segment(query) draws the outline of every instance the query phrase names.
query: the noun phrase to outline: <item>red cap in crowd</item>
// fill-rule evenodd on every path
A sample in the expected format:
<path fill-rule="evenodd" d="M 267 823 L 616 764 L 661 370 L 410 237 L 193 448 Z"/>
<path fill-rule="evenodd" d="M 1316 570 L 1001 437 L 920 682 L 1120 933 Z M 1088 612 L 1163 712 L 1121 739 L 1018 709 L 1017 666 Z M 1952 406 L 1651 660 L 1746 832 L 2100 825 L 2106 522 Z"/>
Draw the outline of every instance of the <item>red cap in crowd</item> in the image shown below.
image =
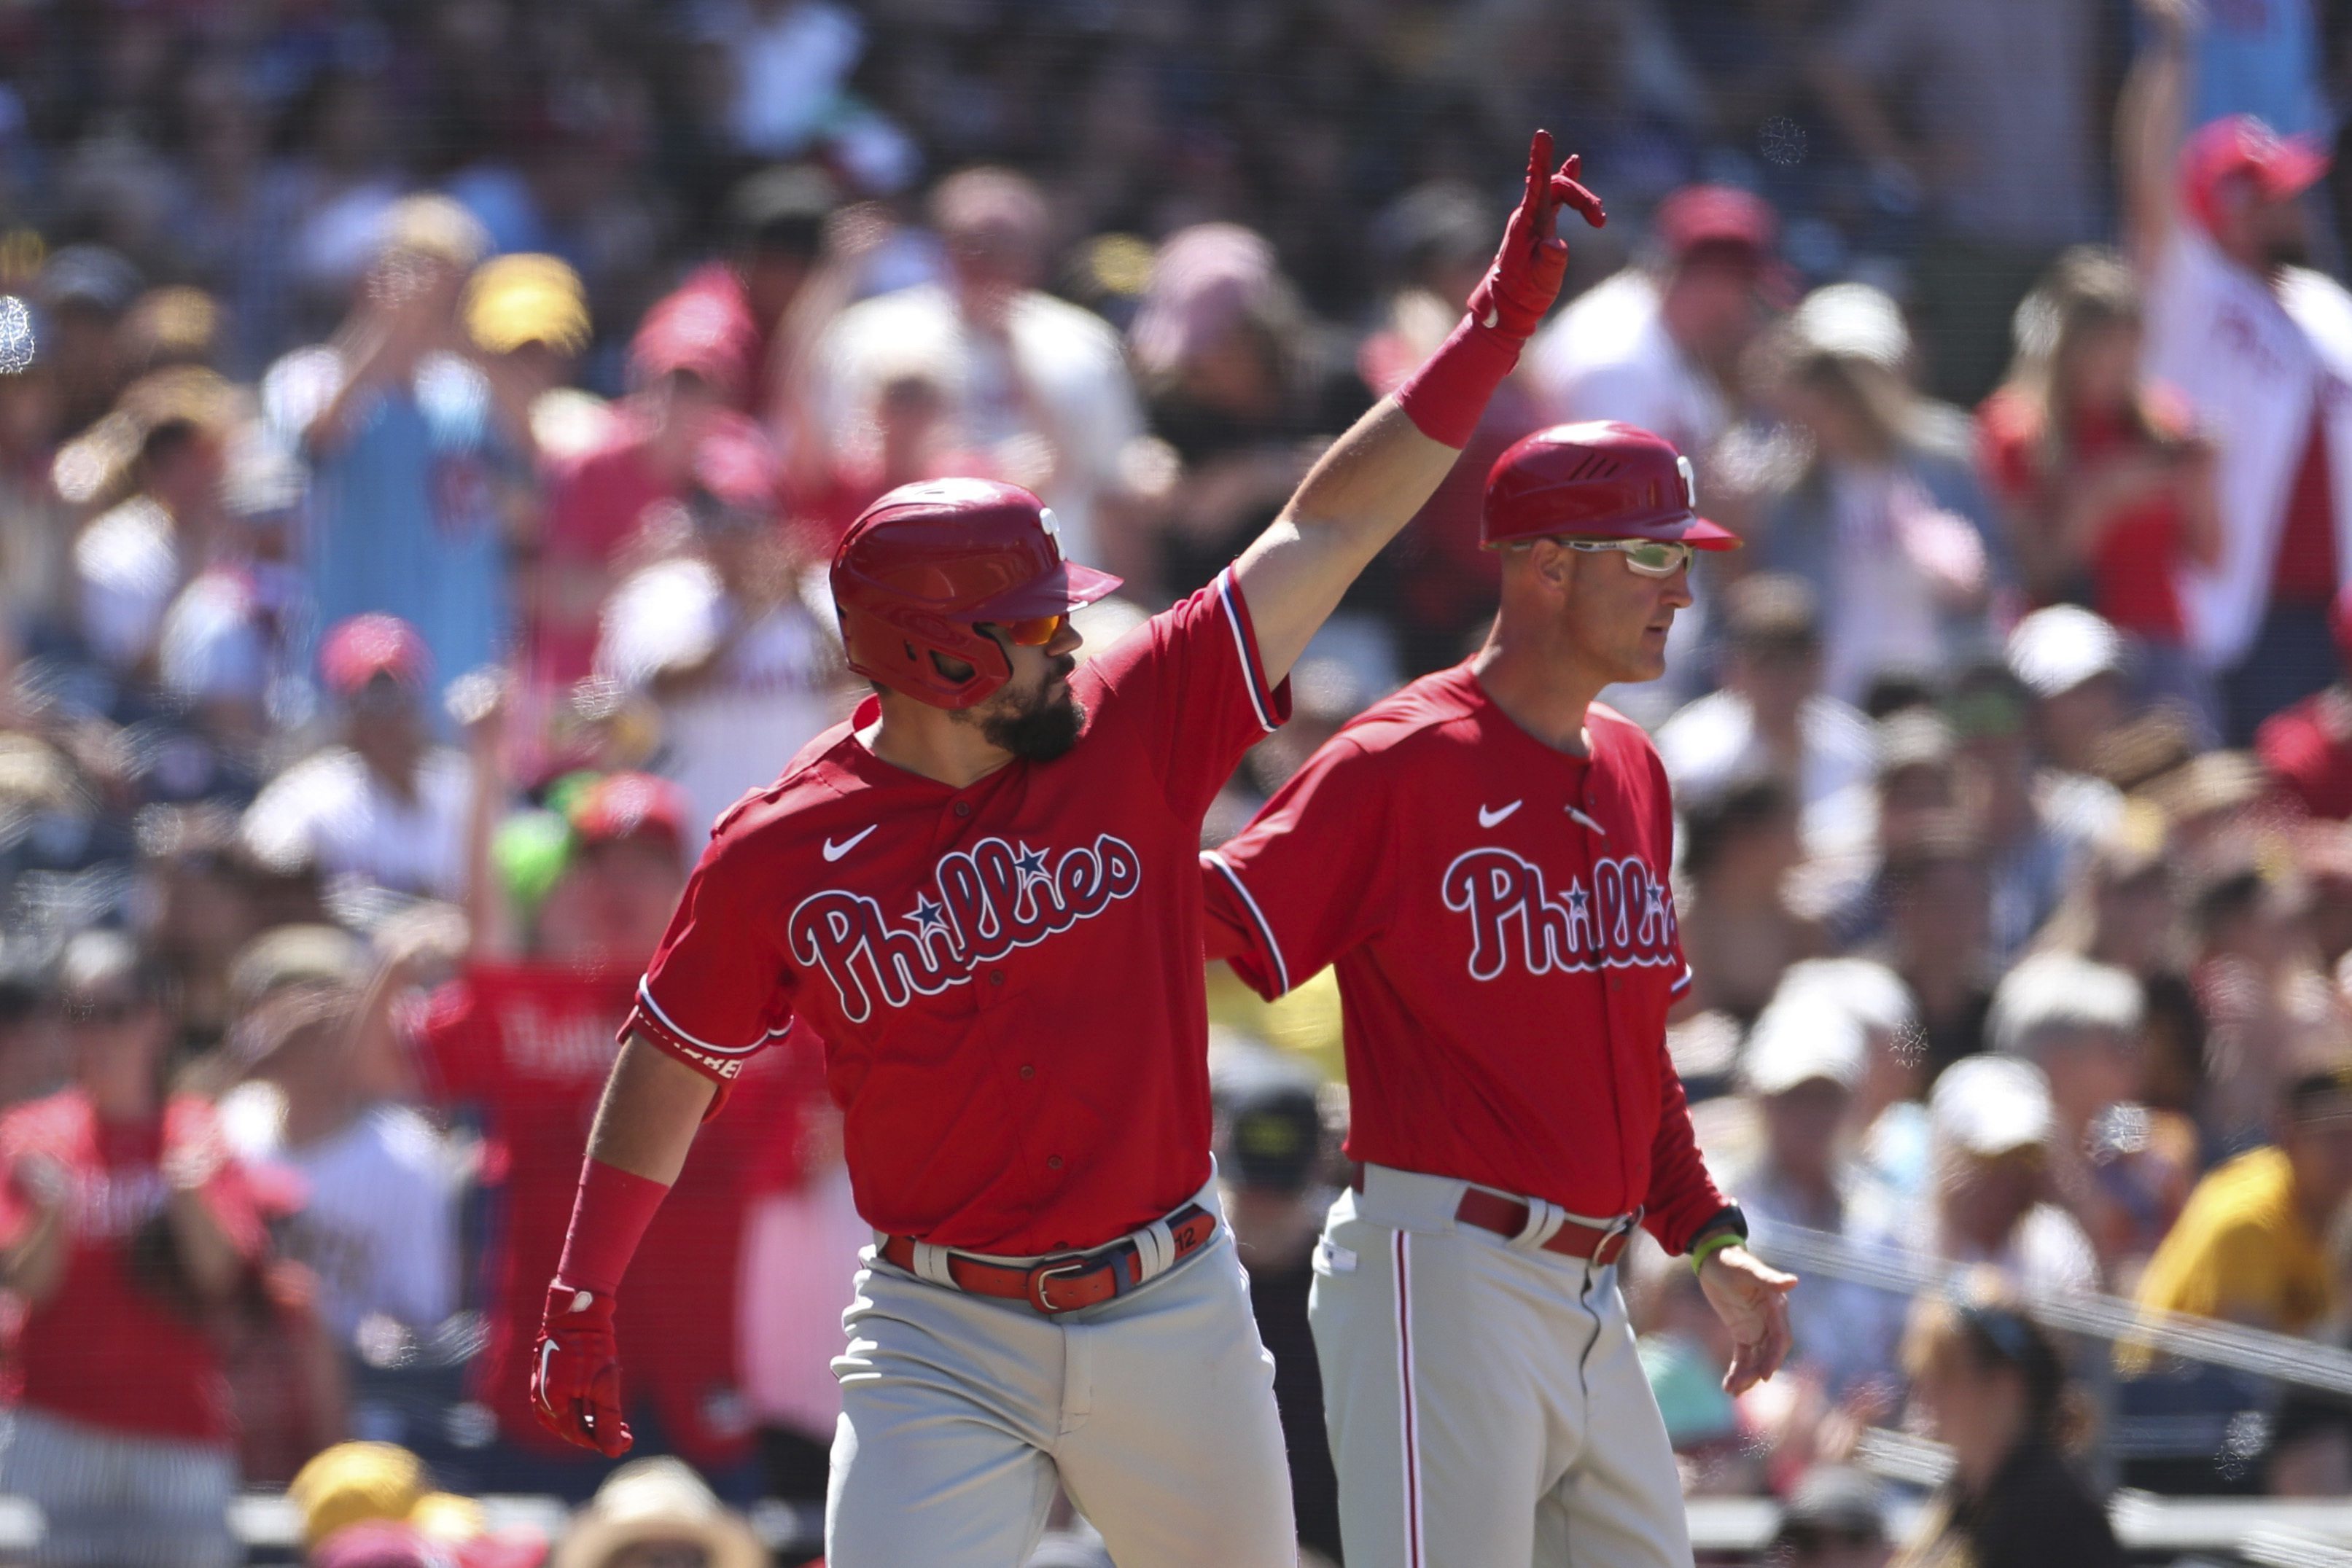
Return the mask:
<path fill-rule="evenodd" d="M 691 373 L 708 382 L 730 402 L 740 402 L 751 384 L 757 333 L 749 317 L 709 290 L 687 288 L 658 302 L 646 315 L 631 343 L 631 370 L 639 380 L 651 381 L 674 372 Z"/>
<path fill-rule="evenodd" d="M 2323 147 L 2305 138 L 2283 138 L 2259 118 L 2242 113 L 2210 121 L 2191 135 L 2182 149 L 2179 166 L 2183 203 L 2209 232 L 2215 227 L 2221 213 L 2221 193 L 2231 182 L 2243 178 L 2264 198 L 2276 201 L 2294 197 L 2315 183 L 2328 169 L 2331 158 Z"/>
<path fill-rule="evenodd" d="M 689 807 L 684 792 L 671 781 L 640 772 L 621 772 L 608 776 L 582 791 L 571 806 L 569 816 L 573 832 L 583 845 L 604 844 L 647 835 L 665 840 L 675 847 L 682 846 Z"/>
<path fill-rule="evenodd" d="M 1749 251 L 1759 262 L 1770 256 L 1777 246 L 1778 221 L 1773 207 L 1760 197 L 1731 186 L 1703 184 L 1685 187 L 1667 196 L 1655 212 L 1654 229 L 1670 256 L 1678 261 L 1705 247 L 1717 246 Z"/>
<path fill-rule="evenodd" d="M 319 1544 L 308 1558 L 312 1568 L 453 1568 L 451 1556 L 410 1525 L 389 1521 L 372 1520 L 341 1528 Z"/>
<path fill-rule="evenodd" d="M 332 695 L 348 701 L 377 676 L 385 675 L 412 689 L 421 690 L 431 674 L 431 655 L 420 633 L 406 622 L 388 613 L 370 612 L 347 618 L 330 630 L 322 643 L 320 659 L 322 677 Z"/>
<path fill-rule="evenodd" d="M 724 507 L 740 512 L 768 513 L 778 508 L 780 465 L 774 450 L 746 420 L 722 423 L 698 444 L 692 459 L 695 483 Z"/>

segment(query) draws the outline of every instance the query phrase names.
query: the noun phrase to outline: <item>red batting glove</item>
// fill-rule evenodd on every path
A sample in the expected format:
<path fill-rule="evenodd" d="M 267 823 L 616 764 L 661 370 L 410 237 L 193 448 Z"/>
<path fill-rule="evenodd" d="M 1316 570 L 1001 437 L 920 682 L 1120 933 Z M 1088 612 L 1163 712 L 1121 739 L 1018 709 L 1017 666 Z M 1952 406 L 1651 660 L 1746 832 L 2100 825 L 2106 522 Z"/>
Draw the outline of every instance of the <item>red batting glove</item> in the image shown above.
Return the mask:
<path fill-rule="evenodd" d="M 620 1406 L 620 1367 L 614 1325 L 614 1297 L 577 1289 L 559 1281 L 551 1284 L 541 1328 L 534 1348 L 530 1378 L 531 1403 L 542 1425 L 566 1441 L 615 1458 L 629 1449 L 634 1440 Z"/>
<path fill-rule="evenodd" d="M 1549 131 L 1538 130 L 1531 140 L 1523 199 L 1508 220 L 1502 246 L 1491 269 L 1473 291 L 1467 303 L 1473 318 L 1481 325 L 1520 341 L 1531 336 L 1558 297 L 1569 257 L 1568 245 L 1556 233 L 1557 214 L 1563 204 L 1573 208 L 1594 229 L 1603 226 L 1607 216 L 1599 197 L 1578 182 L 1580 158 L 1571 153 L 1554 173 L 1552 168 L 1553 141 Z"/>

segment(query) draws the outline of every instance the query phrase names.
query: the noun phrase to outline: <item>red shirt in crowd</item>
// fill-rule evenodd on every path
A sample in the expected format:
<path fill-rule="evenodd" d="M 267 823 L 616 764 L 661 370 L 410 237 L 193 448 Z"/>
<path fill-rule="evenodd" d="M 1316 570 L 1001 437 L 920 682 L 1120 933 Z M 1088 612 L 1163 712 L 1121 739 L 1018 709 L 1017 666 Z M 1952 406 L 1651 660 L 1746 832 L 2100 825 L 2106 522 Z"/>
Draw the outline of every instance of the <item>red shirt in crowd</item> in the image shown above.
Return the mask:
<path fill-rule="evenodd" d="M 174 1098 L 159 1117 L 131 1124 L 104 1124 L 80 1089 L 70 1089 L 13 1109 L 0 1122 L 0 1244 L 12 1244 L 26 1234 L 37 1212 L 35 1197 L 22 1186 L 30 1160 L 47 1160 L 62 1176 L 73 1239 L 57 1293 L 26 1311 L 11 1348 L 8 1401 L 116 1434 L 187 1440 L 225 1441 L 235 1430 L 220 1351 L 206 1327 L 139 1277 L 133 1249 L 142 1232 L 165 1221 L 169 1187 L 162 1168 L 171 1155 L 201 1160 L 216 1167 L 202 1191 L 210 1212 L 238 1252 L 258 1263 L 267 1245 L 247 1173 L 229 1158 L 209 1103 L 193 1097 Z"/>
<path fill-rule="evenodd" d="M 2186 632 L 2174 578 L 2186 559 L 2186 532 L 2178 499 L 2160 488 L 2120 508 L 2099 537 L 2088 563 L 2094 610 L 2117 627 L 2156 643 L 2179 644 Z M 2020 507 L 2049 504 L 2049 476 L 2040 467 L 2045 430 L 2030 400 L 2011 389 L 2002 389 L 1989 398 L 1980 410 L 1979 423 L 1980 463 L 1990 488 L 2004 501 Z M 2139 438 L 2130 427 L 2113 414 L 2086 413 L 2077 420 L 2069 443 L 2076 461 L 2091 465 L 2123 454 Z M 2186 411 L 2170 398 L 2151 398 L 2152 412 L 2169 434 L 2185 435 L 2190 426 Z"/>
<path fill-rule="evenodd" d="M 1197 840 L 1204 811 L 1245 750 L 1286 715 L 1286 695 L 1267 690 L 1243 599 L 1230 571 L 1077 670 L 1071 685 L 1088 716 L 1078 745 L 1054 762 L 1016 761 L 961 789 L 880 761 L 856 736 L 878 713 L 874 701 L 809 745 L 774 784 L 722 819 L 643 984 L 629 1028 L 722 1083 L 802 1016 L 825 1038 L 830 1091 L 845 1113 L 845 1154 L 859 1212 L 875 1228 L 950 1247 L 1017 1257 L 1095 1246 L 1147 1224 L 1187 1201 L 1211 1172 Z"/>
<path fill-rule="evenodd" d="M 1646 1207 L 1645 1225 L 1673 1252 L 1725 1205 L 1699 1161 L 1683 1089 L 1665 1051 L 1666 1012 L 1689 984 L 1669 883 L 1674 826 L 1666 777 L 1641 728 L 1601 704 L 1589 710 L 1590 760 L 1542 745 L 1501 712 L 1465 664 L 1420 679 L 1362 714 L 1315 755 L 1238 837 L 1202 859 L 1210 920 L 1207 948 L 1269 999 L 1334 964 L 1344 1009 L 1352 1158 L 1547 1199 L 1577 1215 L 1603 1219 Z"/>
<path fill-rule="evenodd" d="M 685 500 L 693 478 L 662 473 L 654 461 L 645 414 L 625 402 L 615 406 L 605 435 L 588 449 L 553 466 L 549 477 L 547 515 L 540 544 L 551 585 L 538 609 L 533 628 L 533 675 L 546 685 L 569 685 L 590 673 L 599 631 L 602 604 L 553 602 L 581 569 L 588 569 L 583 580 L 607 583 L 625 549 L 658 514 L 657 507 Z M 719 410 L 706 440 L 730 441 L 764 452 L 769 444 L 763 433 L 749 418 L 731 411 Z"/>
<path fill-rule="evenodd" d="M 529 1406 L 525 1361 L 536 1334 L 547 1281 L 555 1274 L 594 1111 L 617 1051 L 614 1026 L 628 1011 L 635 977 L 625 970 L 585 971 L 561 964 L 476 965 L 434 997 L 420 1038 L 439 1097 L 480 1107 L 485 1120 L 485 1183 L 501 1200 L 497 1245 L 486 1281 L 487 1343 L 477 1364 L 478 1397 L 493 1410 L 505 1438 L 555 1455 L 575 1453 L 542 1429 Z M 628 1398 L 650 1406 L 669 1446 L 695 1463 L 723 1468 L 748 1456 L 750 1429 L 740 1393 L 735 1315 L 743 1215 L 753 1186 L 745 1177 L 783 1113 L 784 1062 L 780 1059 L 740 1083 L 734 1113 L 706 1126 L 636 1254 L 631 1275 L 656 1286 L 624 1292 L 616 1322 L 629 1364 Z"/>
<path fill-rule="evenodd" d="M 2272 596 L 2276 601 L 2306 605 L 2330 603 L 2338 588 L 2333 486 L 2327 443 L 2326 397 L 2315 400 L 2311 423 L 2285 505 L 2285 515 L 2272 573 Z"/>
<path fill-rule="evenodd" d="M 2255 750 L 2270 777 L 2314 817 L 2340 820 L 2352 817 L 2352 695 L 2340 685 L 2333 685 L 2263 720 L 2256 733 Z"/>

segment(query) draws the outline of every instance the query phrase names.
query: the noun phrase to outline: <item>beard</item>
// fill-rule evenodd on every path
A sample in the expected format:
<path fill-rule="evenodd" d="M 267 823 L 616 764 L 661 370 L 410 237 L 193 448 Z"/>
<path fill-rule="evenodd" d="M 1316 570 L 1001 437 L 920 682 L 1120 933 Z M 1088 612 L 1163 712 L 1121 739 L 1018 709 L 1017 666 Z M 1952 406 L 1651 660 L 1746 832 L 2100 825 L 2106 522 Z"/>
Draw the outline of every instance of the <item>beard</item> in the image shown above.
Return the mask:
<path fill-rule="evenodd" d="M 1064 682 L 1076 662 L 1066 658 L 1058 662 L 1039 691 L 1001 709 L 994 706 L 977 721 L 983 738 L 1018 759 L 1034 762 L 1049 762 L 1069 753 L 1080 737 L 1087 714 Z"/>

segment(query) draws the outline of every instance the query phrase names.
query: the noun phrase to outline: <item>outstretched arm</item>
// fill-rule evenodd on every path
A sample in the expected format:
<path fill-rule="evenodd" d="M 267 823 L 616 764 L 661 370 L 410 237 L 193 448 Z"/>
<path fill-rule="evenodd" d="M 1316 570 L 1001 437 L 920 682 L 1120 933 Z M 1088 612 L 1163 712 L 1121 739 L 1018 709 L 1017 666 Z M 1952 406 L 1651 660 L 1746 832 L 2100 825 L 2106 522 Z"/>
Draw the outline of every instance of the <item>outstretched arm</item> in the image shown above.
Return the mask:
<path fill-rule="evenodd" d="M 2190 32 L 2195 21 L 2192 0 L 2143 0 L 2139 7 L 2149 37 L 2133 61 L 2117 100 L 2116 150 L 2126 252 L 2144 274 L 2156 261 L 2175 218 L 2175 164 L 2184 131 Z"/>
<path fill-rule="evenodd" d="M 1554 230 L 1559 207 L 1569 204 L 1596 228 L 1606 220 L 1599 198 L 1576 181 L 1578 160 L 1572 156 L 1553 172 L 1551 135 L 1538 130 L 1531 143 L 1524 197 L 1509 220 L 1497 260 L 1469 299 L 1470 313 L 1437 353 L 1395 393 L 1381 400 L 1322 456 L 1276 520 L 1238 558 L 1234 575 L 1247 602 L 1268 682 L 1279 684 L 1355 578 L 1429 498 L 1460 456 L 1496 387 L 1514 368 L 1520 350 L 1555 301 L 1565 270 L 1569 249 Z"/>

